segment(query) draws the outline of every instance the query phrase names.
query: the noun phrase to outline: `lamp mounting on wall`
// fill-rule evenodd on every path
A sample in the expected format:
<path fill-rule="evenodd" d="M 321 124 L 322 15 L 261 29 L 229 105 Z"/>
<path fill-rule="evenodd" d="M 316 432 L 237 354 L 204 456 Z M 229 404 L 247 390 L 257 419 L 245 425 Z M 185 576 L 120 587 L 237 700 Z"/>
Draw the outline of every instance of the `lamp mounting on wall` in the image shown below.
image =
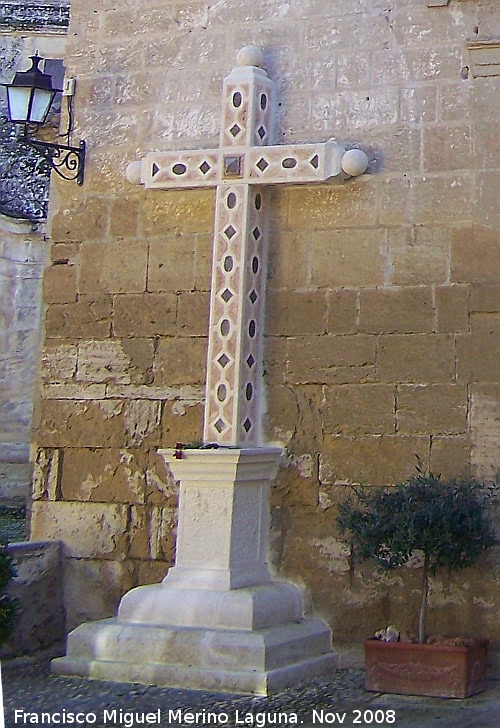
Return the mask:
<path fill-rule="evenodd" d="M 26 71 L 17 72 L 11 84 L 3 83 L 7 90 L 8 118 L 13 123 L 24 126 L 20 140 L 31 146 L 44 156 L 50 166 L 58 175 L 67 180 L 76 180 L 78 185 L 82 185 L 84 180 L 85 142 L 81 140 L 78 147 L 42 141 L 30 136 L 30 132 L 45 124 L 52 104 L 57 93 L 63 90 L 52 88 L 52 77 L 40 70 L 39 65 L 42 60 L 37 51 L 31 58 L 32 66 Z M 68 99 L 69 121 L 67 134 L 68 142 L 72 124 L 71 111 L 71 99 Z"/>

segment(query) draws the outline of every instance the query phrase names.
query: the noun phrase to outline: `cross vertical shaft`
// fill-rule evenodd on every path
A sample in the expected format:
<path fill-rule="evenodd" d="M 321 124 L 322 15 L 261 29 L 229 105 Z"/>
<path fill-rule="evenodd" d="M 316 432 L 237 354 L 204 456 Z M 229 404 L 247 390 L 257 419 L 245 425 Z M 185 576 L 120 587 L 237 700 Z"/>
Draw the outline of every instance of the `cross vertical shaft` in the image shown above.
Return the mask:
<path fill-rule="evenodd" d="M 222 183 L 217 186 L 211 291 L 204 433 L 204 442 L 216 442 L 220 444 L 249 446 L 258 444 L 261 418 L 262 355 L 263 323 L 267 250 L 267 214 L 265 198 L 260 187 L 251 186 L 240 181 L 244 174 L 248 148 L 269 144 L 273 117 L 273 83 L 260 67 L 246 65 L 235 68 L 224 82 L 222 121 L 220 136 Z"/>

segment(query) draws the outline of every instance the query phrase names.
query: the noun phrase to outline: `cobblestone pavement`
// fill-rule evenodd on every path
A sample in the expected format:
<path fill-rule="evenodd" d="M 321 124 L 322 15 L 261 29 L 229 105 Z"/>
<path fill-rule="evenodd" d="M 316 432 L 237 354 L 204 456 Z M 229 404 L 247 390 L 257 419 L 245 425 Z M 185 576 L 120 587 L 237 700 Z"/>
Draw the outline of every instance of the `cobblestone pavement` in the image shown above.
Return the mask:
<path fill-rule="evenodd" d="M 327 676 L 266 698 L 210 693 L 186 690 L 58 677 L 50 675 L 49 661 L 12 660 L 2 663 L 2 672 L 6 727 L 41 724 L 109 728 L 113 727 L 136 728 L 143 726 L 200 726 L 209 725 L 248 726 L 301 725 L 305 728 L 316 726 L 395 726 L 401 728 L 498 728 L 500 724 L 500 682 L 489 683 L 487 691 L 466 700 L 446 700 L 367 693 L 363 687 L 364 675 L 361 669 L 341 669 Z"/>

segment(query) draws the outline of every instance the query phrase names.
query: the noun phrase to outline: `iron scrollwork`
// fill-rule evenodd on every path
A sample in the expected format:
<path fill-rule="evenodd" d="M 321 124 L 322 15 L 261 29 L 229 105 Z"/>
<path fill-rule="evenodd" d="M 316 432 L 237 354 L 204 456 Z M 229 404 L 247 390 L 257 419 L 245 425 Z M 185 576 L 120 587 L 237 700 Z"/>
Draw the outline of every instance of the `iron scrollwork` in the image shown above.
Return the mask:
<path fill-rule="evenodd" d="M 56 144 L 40 141 L 26 136 L 23 140 L 36 149 L 39 153 L 43 155 L 52 169 L 62 178 L 69 181 L 76 180 L 78 185 L 82 185 L 84 180 L 85 143 L 82 139 L 78 147 L 73 147 L 68 145 Z"/>

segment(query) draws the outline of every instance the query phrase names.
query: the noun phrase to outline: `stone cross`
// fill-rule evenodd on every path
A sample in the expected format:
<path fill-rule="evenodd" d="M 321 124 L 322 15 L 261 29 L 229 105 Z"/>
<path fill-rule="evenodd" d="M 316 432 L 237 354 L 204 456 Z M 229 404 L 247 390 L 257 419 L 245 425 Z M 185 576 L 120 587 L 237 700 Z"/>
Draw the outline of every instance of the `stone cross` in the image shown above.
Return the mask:
<path fill-rule="evenodd" d="M 186 189 L 216 187 L 216 197 L 204 427 L 204 442 L 229 446 L 252 447 L 260 444 L 263 331 L 269 209 L 266 187 L 278 184 L 285 185 L 298 184 L 309 185 L 363 174 L 369 162 L 364 152 L 355 148 L 347 152 L 334 142 L 271 146 L 275 115 L 275 85 L 262 68 L 262 51 L 249 45 L 238 53 L 238 65 L 224 80 L 220 142 L 217 149 L 150 153 L 142 161 L 130 163 L 127 172 L 128 180 L 155 189 Z"/>
<path fill-rule="evenodd" d="M 160 584 L 136 587 L 122 597 L 116 619 L 83 624 L 68 636 L 68 655 L 53 662 L 54 672 L 123 681 L 152 683 L 210 690 L 266 694 L 338 667 L 338 656 L 332 649 L 330 628 L 322 620 L 304 617 L 302 594 L 294 584 L 274 580 L 268 565 L 269 525 L 268 491 L 279 467 L 281 448 L 259 445 L 263 310 L 265 282 L 268 205 L 265 188 L 274 184 L 310 184 L 363 173 L 368 162 L 365 154 L 356 149 L 345 153 L 336 143 L 270 146 L 274 114 L 273 85 L 261 67 L 262 53 L 249 46 L 239 53 L 237 66 L 225 80 L 219 149 L 153 153 L 128 167 L 128 180 L 163 189 L 216 186 L 215 236 L 212 277 L 204 440 L 232 447 L 188 449 L 180 460 L 172 450 L 159 450 L 180 486 L 179 511 L 175 563 Z"/>

